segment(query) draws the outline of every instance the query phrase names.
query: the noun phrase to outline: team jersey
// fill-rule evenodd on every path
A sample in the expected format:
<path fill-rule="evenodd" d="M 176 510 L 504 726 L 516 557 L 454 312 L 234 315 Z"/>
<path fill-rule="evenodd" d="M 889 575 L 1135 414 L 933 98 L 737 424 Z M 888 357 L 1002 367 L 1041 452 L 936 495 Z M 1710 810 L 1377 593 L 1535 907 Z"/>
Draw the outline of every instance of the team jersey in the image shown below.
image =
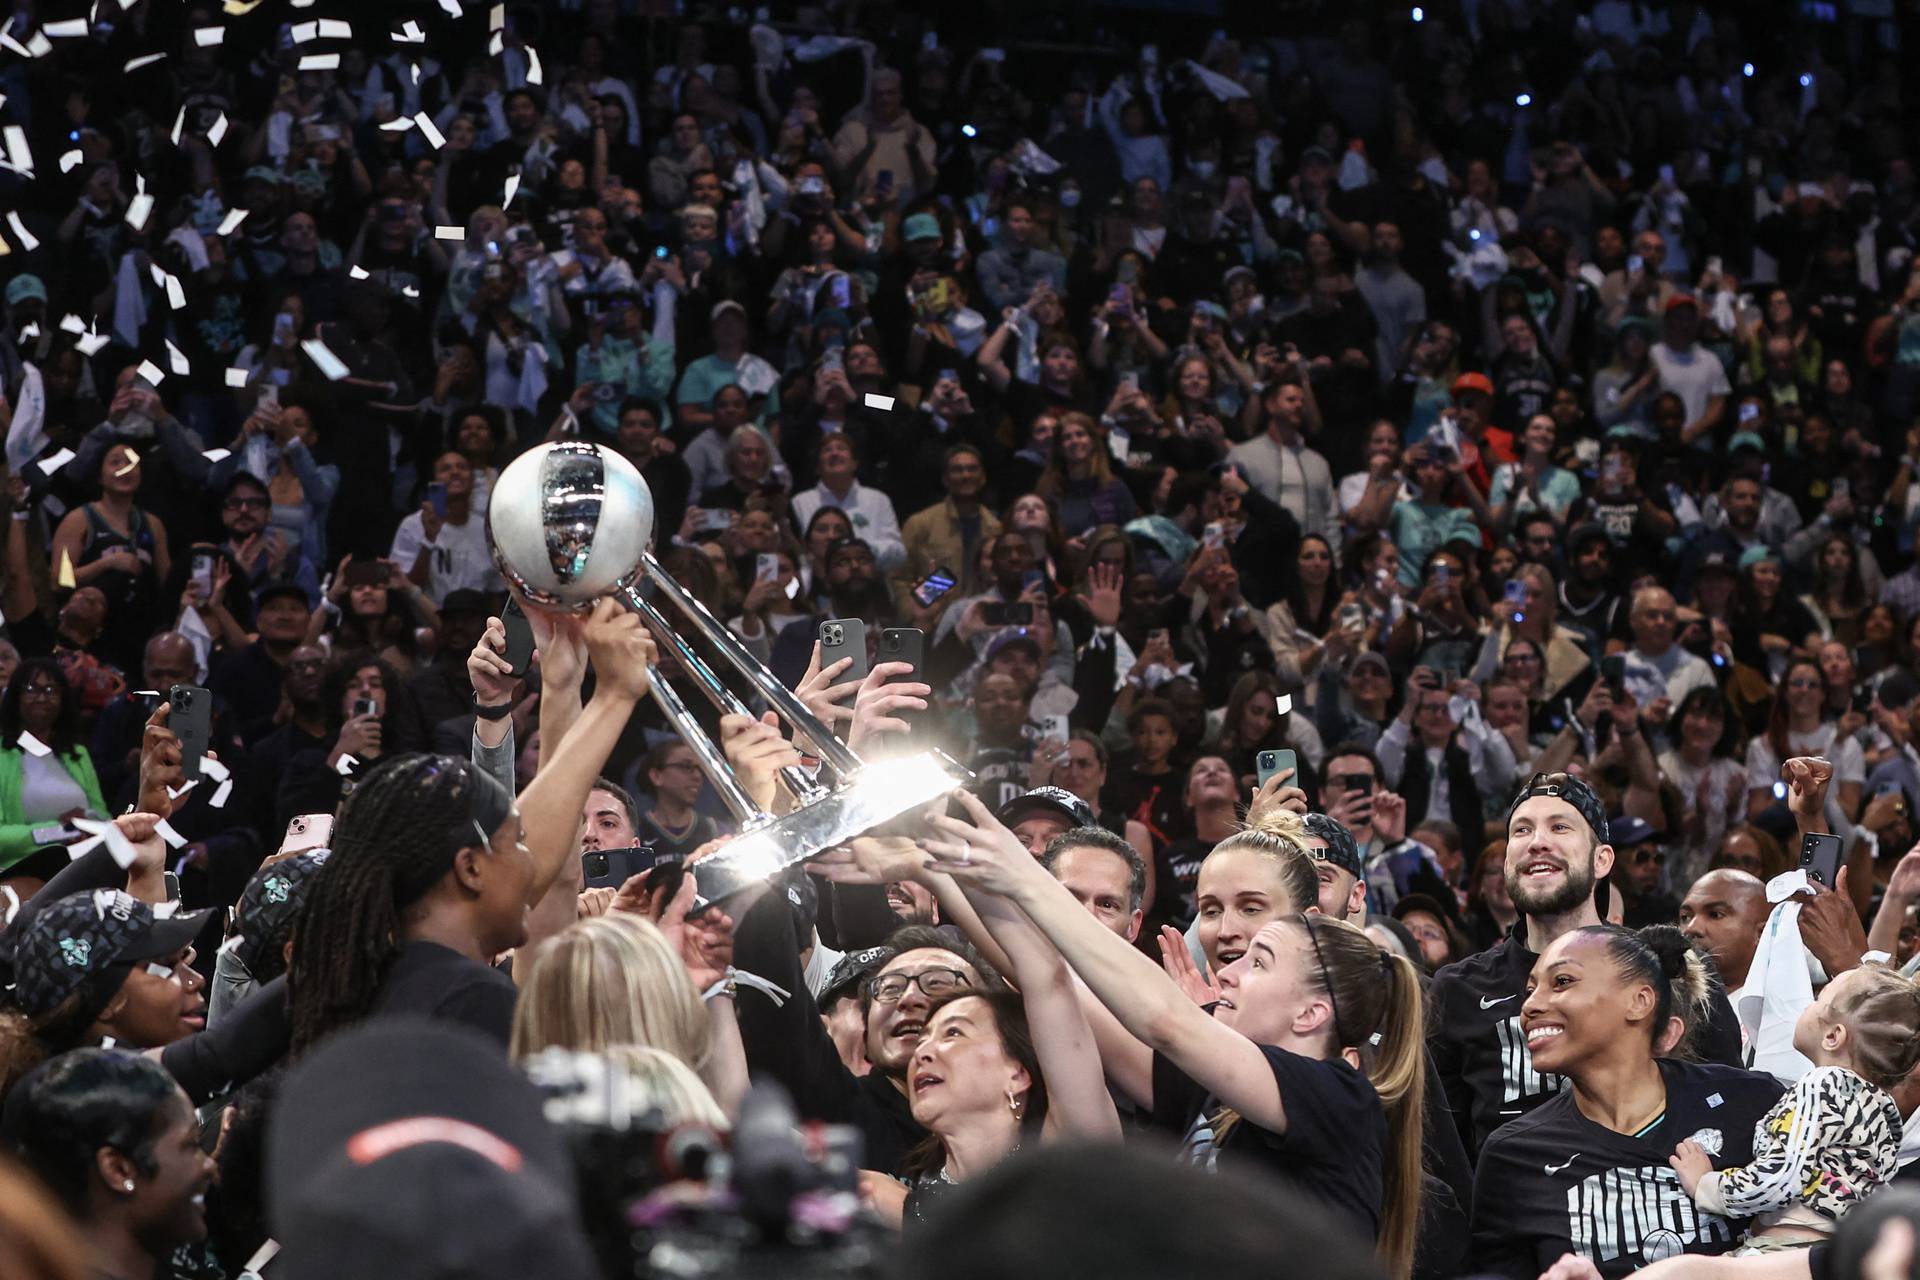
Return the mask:
<path fill-rule="evenodd" d="M 1564 1079 L 1534 1070 L 1519 1021 L 1527 980 L 1538 957 L 1523 943 L 1524 922 L 1489 949 L 1438 970 L 1429 988 L 1428 1046 L 1469 1157 L 1475 1156 L 1495 1129 L 1532 1111 L 1562 1090 Z M 1693 1048 L 1695 1057 L 1732 1066 L 1741 1062 L 1738 1024 L 1717 977 L 1711 984 L 1711 1005 L 1707 1025 L 1695 1032 Z"/>
<path fill-rule="evenodd" d="M 1589 1259 L 1607 1280 L 1681 1253 L 1707 1255 L 1728 1252 L 1741 1239 L 1744 1223 L 1699 1209 L 1667 1161 L 1681 1141 L 1690 1138 L 1711 1154 L 1715 1168 L 1745 1165 L 1751 1158 L 1755 1125 L 1781 1095 L 1783 1087 L 1770 1076 L 1724 1066 L 1659 1060 L 1667 1094 L 1663 1116 L 1636 1135 L 1621 1134 L 1593 1122 L 1580 1112 L 1571 1091 L 1556 1094 L 1491 1135 L 1481 1152 L 1475 1181 L 1472 1271 L 1532 1280 L 1569 1251 Z"/>

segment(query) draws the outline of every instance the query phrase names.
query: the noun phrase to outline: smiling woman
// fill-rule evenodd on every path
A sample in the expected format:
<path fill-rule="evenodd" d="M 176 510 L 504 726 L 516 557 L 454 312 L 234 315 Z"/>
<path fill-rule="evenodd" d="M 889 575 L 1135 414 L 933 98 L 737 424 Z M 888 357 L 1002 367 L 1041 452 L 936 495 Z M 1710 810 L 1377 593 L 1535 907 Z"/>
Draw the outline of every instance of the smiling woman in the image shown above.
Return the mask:
<path fill-rule="evenodd" d="M 1663 926 L 1636 933 L 1605 925 L 1566 932 L 1545 949 L 1533 967 L 1519 1020 L 1534 1073 L 1566 1078 L 1570 1086 L 1522 1117 L 1495 1130 L 1482 1149 L 1474 1190 L 1474 1270 L 1532 1280 L 1566 1252 L 1586 1257 L 1608 1280 L 1678 1253 L 1715 1255 L 1734 1248 L 1741 1224 L 1697 1208 L 1667 1160 L 1687 1140 L 1710 1153 L 1716 1168 L 1748 1162 L 1756 1123 L 1782 1091 L 1772 1077 L 1718 1065 L 1659 1058 L 1684 1031 L 1683 1010 L 1699 1001 L 1705 979 L 1703 966 L 1677 931 Z"/>

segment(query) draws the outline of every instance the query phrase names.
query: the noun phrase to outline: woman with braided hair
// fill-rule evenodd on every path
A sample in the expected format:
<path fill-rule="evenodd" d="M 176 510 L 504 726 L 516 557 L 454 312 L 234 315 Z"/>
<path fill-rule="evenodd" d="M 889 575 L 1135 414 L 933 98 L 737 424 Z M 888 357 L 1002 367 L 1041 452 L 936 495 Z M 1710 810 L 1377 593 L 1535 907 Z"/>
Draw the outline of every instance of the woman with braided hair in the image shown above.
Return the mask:
<path fill-rule="evenodd" d="M 519 804 L 467 760 L 428 755 L 400 756 L 359 784 L 335 822 L 329 863 L 313 883 L 296 926 L 289 976 L 293 1051 L 299 1054 L 332 1031 L 370 1016 L 412 1014 L 464 1022 L 496 1037 L 504 1049 L 510 1039 L 516 989 L 492 963 L 502 952 L 530 945 L 529 912 L 551 892 L 571 899 L 578 889 L 577 826 L 589 789 L 638 700 L 646 691 L 653 646 L 638 617 L 604 600 L 586 620 L 555 617 L 553 643 L 583 644 L 598 676 L 595 694 L 522 795 Z"/>

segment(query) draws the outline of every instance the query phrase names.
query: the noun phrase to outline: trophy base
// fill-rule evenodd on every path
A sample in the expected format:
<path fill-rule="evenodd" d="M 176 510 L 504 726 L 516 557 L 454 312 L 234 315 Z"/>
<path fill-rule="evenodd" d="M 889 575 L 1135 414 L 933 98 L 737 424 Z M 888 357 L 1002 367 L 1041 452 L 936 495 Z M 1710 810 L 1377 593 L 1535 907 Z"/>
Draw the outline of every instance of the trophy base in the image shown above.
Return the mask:
<path fill-rule="evenodd" d="M 866 765 L 831 792 L 804 807 L 772 821 L 745 830 L 719 852 L 691 868 L 696 882 L 696 912 L 767 880 L 778 873 L 836 847 L 952 790 L 959 782 L 937 753 L 930 752 Z"/>

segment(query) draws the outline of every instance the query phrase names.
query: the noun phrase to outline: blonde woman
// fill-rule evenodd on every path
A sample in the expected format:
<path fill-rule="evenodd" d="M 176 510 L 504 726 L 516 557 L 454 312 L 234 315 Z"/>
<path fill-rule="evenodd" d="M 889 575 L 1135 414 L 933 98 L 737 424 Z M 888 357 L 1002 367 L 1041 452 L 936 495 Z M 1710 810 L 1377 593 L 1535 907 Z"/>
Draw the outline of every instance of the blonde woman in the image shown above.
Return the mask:
<path fill-rule="evenodd" d="M 539 950 L 520 992 L 509 1046 L 515 1059 L 525 1059 L 551 1047 L 598 1053 L 620 1046 L 652 1047 L 669 1053 L 700 1074 L 727 1116 L 736 1115 L 747 1085 L 745 1060 L 735 1019 L 730 984 L 700 956 L 698 943 L 683 923 L 673 927 L 677 940 L 639 915 L 615 910 L 578 921 L 551 939 Z M 685 905 L 678 898 L 661 916 L 680 922 L 691 902 L 692 877 L 686 878 Z"/>

